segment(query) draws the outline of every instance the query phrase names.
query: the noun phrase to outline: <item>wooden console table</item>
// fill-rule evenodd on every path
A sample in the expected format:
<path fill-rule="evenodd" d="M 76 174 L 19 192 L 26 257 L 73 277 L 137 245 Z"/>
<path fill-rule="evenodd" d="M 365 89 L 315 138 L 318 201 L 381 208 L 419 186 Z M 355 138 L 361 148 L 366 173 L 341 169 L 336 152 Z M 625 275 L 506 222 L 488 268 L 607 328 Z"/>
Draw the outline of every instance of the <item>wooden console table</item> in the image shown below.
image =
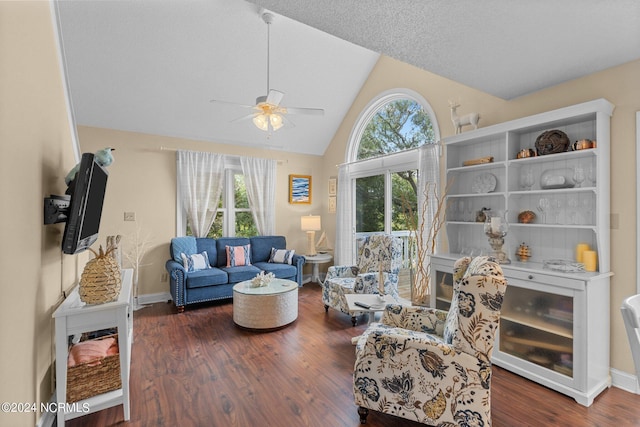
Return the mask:
<path fill-rule="evenodd" d="M 133 323 L 132 278 L 133 269 L 122 269 L 122 286 L 119 298 L 113 302 L 92 305 L 84 303 L 80 299 L 77 286 L 53 314 L 55 321 L 56 367 L 56 399 L 58 404 L 66 403 L 67 387 L 67 373 L 68 337 L 78 334 L 116 327 L 118 335 L 121 378 L 122 388 L 95 396 L 79 401 L 73 408 L 88 408 L 87 412 L 69 412 L 62 410 L 57 411 L 57 426 L 64 426 L 66 419 L 71 419 L 117 405 L 123 404 L 124 421 L 130 420 L 129 380 Z"/>

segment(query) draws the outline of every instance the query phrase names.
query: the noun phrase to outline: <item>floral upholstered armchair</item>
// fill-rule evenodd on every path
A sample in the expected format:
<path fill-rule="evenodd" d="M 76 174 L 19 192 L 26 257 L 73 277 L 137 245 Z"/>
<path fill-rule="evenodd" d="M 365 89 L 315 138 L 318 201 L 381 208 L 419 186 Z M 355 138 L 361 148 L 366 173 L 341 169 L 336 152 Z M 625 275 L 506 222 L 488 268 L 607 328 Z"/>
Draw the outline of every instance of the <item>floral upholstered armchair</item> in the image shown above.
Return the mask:
<path fill-rule="evenodd" d="M 348 307 L 345 294 L 378 294 L 380 279 L 384 284 L 384 293 L 398 299 L 398 275 L 402 260 L 402 252 L 403 244 L 401 239 L 387 234 L 375 234 L 358 239 L 358 260 L 356 266 L 330 266 L 323 286 L 322 299 L 326 311 L 331 307 L 349 315 Z M 352 325 L 356 325 L 356 313 L 352 313 Z"/>
<path fill-rule="evenodd" d="M 457 260 L 454 269 L 454 295 L 449 312 L 430 308 L 387 305 L 381 323 L 372 323 L 357 342 L 354 372 L 354 395 L 361 423 L 365 423 L 369 409 L 436 426 L 491 426 L 491 397 L 490 386 L 492 370 L 491 357 L 503 299 L 507 284 L 499 264 L 486 257 L 466 258 Z"/>

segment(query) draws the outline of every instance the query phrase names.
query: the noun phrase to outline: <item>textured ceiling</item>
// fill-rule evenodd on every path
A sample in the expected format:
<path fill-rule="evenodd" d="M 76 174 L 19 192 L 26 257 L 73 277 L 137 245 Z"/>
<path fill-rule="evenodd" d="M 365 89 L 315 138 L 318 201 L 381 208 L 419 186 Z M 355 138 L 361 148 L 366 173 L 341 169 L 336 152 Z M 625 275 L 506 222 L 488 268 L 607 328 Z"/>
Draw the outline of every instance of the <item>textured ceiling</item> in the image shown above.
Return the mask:
<path fill-rule="evenodd" d="M 566 81 L 640 58 L 640 0 L 546 0 L 524 1 L 500 0 L 400 0 L 390 1 L 368 0 L 349 1 L 341 0 L 316 0 L 309 2 L 294 0 L 258 0 L 252 2 L 330 34 L 504 99 L 510 99 Z"/>
<path fill-rule="evenodd" d="M 504 99 L 510 99 L 575 78 L 640 58 L 640 0 L 559 0 L 514 1 L 502 0 L 398 0 L 390 1 L 368 0 L 262 0 L 251 3 L 240 0 L 131 0 L 109 1 L 61 0 L 56 2 L 73 106 L 77 124 L 317 155 L 323 154 L 381 53 Z M 209 103 L 212 98 L 252 105 L 258 96 L 266 95 L 266 26 L 260 17 L 261 5 L 277 14 L 271 29 L 271 88 L 285 92 L 282 106 L 324 108 L 325 116 L 289 116 L 294 125 L 269 135 L 255 128 L 250 121 L 231 122 L 247 113 L 243 108 Z"/>

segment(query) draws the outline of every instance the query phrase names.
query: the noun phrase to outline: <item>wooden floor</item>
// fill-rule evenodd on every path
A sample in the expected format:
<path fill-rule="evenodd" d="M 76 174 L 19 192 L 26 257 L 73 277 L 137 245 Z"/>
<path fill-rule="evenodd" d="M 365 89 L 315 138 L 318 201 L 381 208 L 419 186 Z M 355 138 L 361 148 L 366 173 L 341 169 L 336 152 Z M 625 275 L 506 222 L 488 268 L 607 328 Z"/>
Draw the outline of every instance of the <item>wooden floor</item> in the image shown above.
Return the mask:
<path fill-rule="evenodd" d="M 352 395 L 352 377 L 354 349 L 349 340 L 366 328 L 365 319 L 352 329 L 349 316 L 331 310 L 325 315 L 318 284 L 309 283 L 299 290 L 299 318 L 288 327 L 273 332 L 261 333 L 242 330 L 233 324 L 231 302 L 189 308 L 179 316 L 171 304 L 159 303 L 134 312 L 134 338 L 131 373 L 131 420 L 124 424 L 122 407 L 111 408 L 67 422 L 66 426 L 225 426 L 262 426 L 266 427 L 313 426 L 329 427 L 358 426 L 359 421 Z M 571 399 L 495 366 L 492 387 L 493 426 L 640 426 L 640 396 L 612 387 L 602 393 L 588 409 Z M 420 424 L 371 411 L 367 421 L 368 426 L 416 426 Z"/>

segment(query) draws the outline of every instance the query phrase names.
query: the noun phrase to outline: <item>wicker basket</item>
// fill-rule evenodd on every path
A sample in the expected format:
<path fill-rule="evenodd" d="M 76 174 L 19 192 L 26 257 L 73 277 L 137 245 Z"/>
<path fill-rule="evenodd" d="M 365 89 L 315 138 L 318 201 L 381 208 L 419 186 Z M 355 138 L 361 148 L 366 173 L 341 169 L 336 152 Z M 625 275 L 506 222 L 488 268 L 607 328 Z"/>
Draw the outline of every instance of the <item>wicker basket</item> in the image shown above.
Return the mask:
<path fill-rule="evenodd" d="M 539 155 L 545 155 L 565 152 L 569 147 L 570 142 L 568 136 L 563 131 L 557 130 L 548 130 L 538 136 L 535 142 L 535 146 Z"/>
<path fill-rule="evenodd" d="M 102 358 L 96 366 L 96 361 L 79 364 L 73 367 L 67 367 L 67 403 L 71 403 L 121 388 L 120 357 L 119 353 Z M 98 338 L 98 340 L 115 336 L 117 344 L 117 334 Z"/>
<path fill-rule="evenodd" d="M 84 302 L 90 304 L 99 304 L 114 301 L 118 298 L 121 290 L 121 272 L 117 261 L 111 256 L 109 251 L 105 254 L 100 246 L 100 251 L 95 258 L 90 260 L 86 265 L 80 279 L 79 290 L 80 299 Z"/>

